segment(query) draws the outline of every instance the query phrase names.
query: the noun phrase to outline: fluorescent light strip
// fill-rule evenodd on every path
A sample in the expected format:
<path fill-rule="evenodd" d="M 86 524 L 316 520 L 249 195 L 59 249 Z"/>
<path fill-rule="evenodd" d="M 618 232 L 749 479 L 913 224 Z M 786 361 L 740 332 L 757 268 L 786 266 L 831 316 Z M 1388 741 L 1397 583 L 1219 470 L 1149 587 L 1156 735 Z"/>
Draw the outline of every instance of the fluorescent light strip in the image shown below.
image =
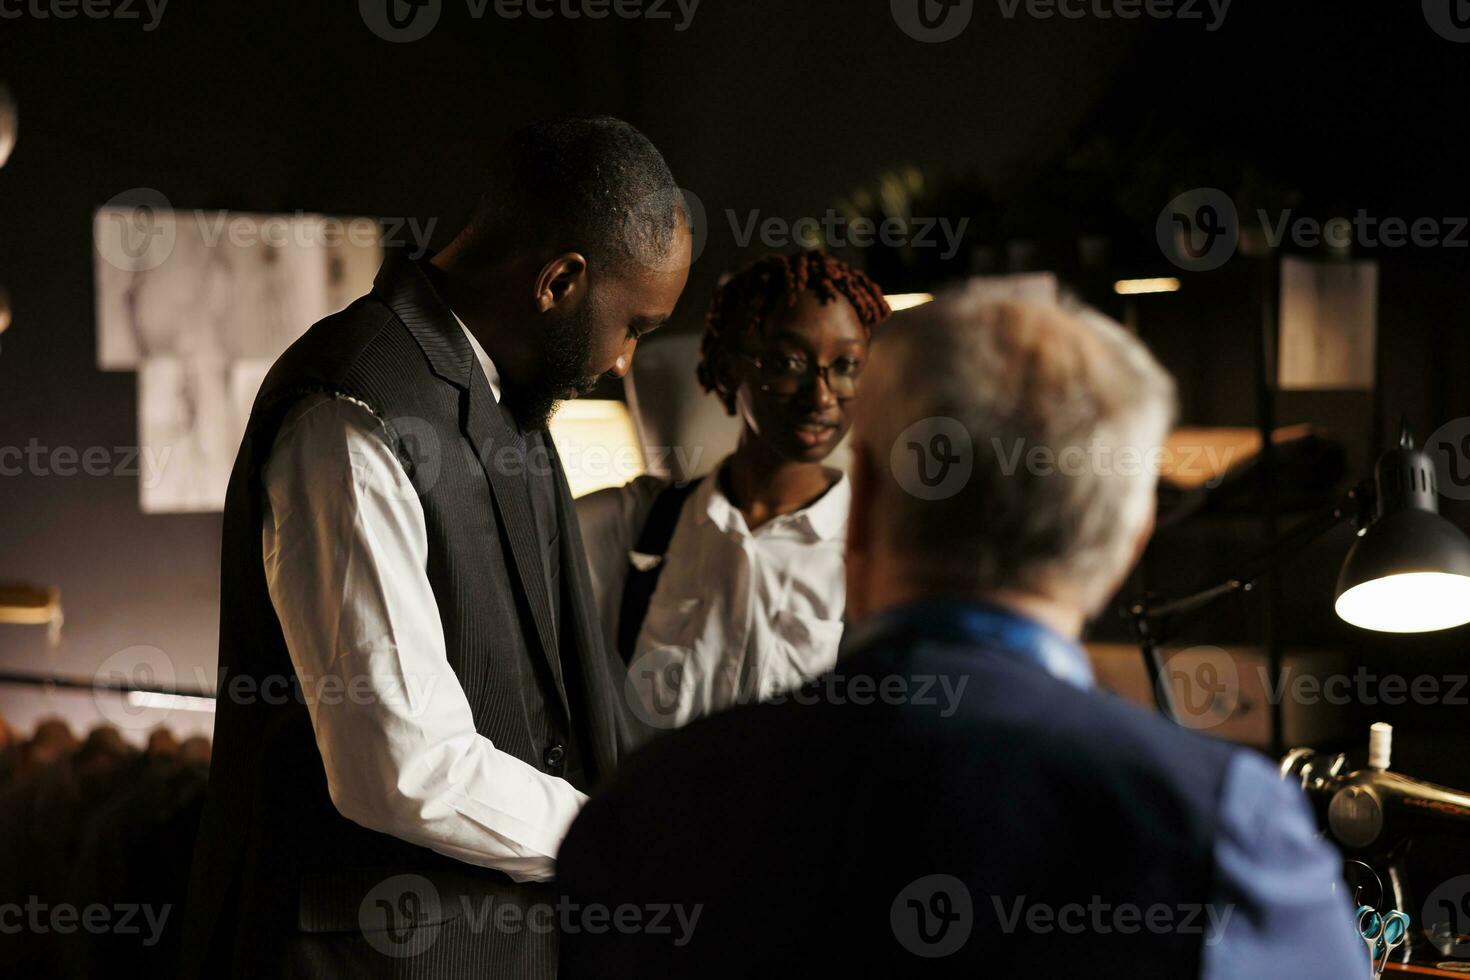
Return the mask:
<path fill-rule="evenodd" d="M 132 691 L 127 693 L 127 700 L 130 706 L 202 712 L 213 712 L 216 704 L 212 699 L 194 696 L 141 691 Z"/>
<path fill-rule="evenodd" d="M 1181 287 L 1180 279 L 1174 278 L 1146 278 L 1144 279 L 1129 279 L 1116 281 L 1114 285 L 1115 293 L 1121 295 L 1135 295 L 1177 292 Z"/>

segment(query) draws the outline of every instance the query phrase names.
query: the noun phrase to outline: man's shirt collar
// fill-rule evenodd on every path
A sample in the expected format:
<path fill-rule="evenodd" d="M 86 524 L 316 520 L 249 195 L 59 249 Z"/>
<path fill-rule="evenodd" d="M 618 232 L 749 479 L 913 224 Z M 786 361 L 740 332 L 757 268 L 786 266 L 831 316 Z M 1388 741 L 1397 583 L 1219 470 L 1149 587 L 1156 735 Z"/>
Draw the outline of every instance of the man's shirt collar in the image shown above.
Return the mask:
<path fill-rule="evenodd" d="M 944 643 L 972 645 L 1027 661 L 1059 679 L 1085 689 L 1094 687 L 1095 681 L 1089 657 L 1080 644 L 1021 614 L 997 605 L 973 601 L 949 600 L 923 600 L 902 605 L 850 625 L 843 644 L 849 651 L 882 643 L 885 638 L 896 635 Z"/>

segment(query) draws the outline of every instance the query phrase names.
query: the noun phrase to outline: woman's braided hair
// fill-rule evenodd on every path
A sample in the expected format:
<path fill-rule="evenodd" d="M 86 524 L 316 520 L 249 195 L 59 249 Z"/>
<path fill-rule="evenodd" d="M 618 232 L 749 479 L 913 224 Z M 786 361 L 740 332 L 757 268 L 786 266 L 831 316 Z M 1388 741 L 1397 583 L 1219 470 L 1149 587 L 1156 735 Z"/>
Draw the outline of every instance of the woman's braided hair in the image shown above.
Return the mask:
<path fill-rule="evenodd" d="M 864 273 L 825 253 L 812 250 L 789 256 L 774 254 L 760 258 L 733 275 L 716 289 L 707 318 L 697 375 L 704 389 L 721 397 L 729 414 L 735 414 L 734 392 L 720 392 L 714 368 L 720 355 L 735 356 L 750 336 L 759 336 L 771 317 L 795 306 L 803 292 L 813 292 L 824 305 L 845 297 L 850 302 L 867 333 L 892 313 L 878 285 Z"/>

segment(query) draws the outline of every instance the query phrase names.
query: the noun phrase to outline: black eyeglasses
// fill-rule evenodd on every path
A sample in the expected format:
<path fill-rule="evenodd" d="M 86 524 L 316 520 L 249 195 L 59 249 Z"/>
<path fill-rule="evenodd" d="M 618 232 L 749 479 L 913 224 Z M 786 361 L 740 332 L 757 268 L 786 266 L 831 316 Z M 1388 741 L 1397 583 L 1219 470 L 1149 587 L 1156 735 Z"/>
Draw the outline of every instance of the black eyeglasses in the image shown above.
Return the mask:
<path fill-rule="evenodd" d="M 835 397 L 847 400 L 855 396 L 859 377 L 864 366 L 863 361 L 850 357 L 841 357 L 827 365 L 815 365 L 806 357 L 800 354 L 774 353 L 758 357 L 742 353 L 740 356 L 755 365 L 760 376 L 762 390 L 779 395 L 791 395 L 797 393 L 814 375 L 822 379 Z"/>

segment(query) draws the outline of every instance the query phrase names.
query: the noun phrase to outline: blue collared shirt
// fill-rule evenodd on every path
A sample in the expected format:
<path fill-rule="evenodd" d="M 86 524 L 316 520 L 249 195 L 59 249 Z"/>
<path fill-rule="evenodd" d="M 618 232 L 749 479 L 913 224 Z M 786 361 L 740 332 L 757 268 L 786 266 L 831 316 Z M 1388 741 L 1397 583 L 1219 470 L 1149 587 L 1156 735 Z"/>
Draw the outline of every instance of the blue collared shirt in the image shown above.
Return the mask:
<path fill-rule="evenodd" d="M 1201 974 L 1202 980 L 1258 980 L 1286 976 L 1297 980 L 1351 980 L 1369 975 L 1366 946 L 1357 934 L 1343 885 L 1340 854 L 1320 837 L 1302 791 L 1280 779 L 1276 768 L 1254 750 L 1242 749 L 1233 755 L 1225 777 L 1218 818 L 1211 903 L 1222 926 L 1205 934 Z M 907 605 L 850 626 L 843 647 L 865 645 L 875 634 L 896 629 L 940 642 L 950 640 L 983 647 L 988 653 L 1023 660 L 1079 688 L 1090 689 L 1096 685 L 1089 657 L 1078 643 L 1035 621 L 999 606 L 960 601 L 927 601 Z"/>

